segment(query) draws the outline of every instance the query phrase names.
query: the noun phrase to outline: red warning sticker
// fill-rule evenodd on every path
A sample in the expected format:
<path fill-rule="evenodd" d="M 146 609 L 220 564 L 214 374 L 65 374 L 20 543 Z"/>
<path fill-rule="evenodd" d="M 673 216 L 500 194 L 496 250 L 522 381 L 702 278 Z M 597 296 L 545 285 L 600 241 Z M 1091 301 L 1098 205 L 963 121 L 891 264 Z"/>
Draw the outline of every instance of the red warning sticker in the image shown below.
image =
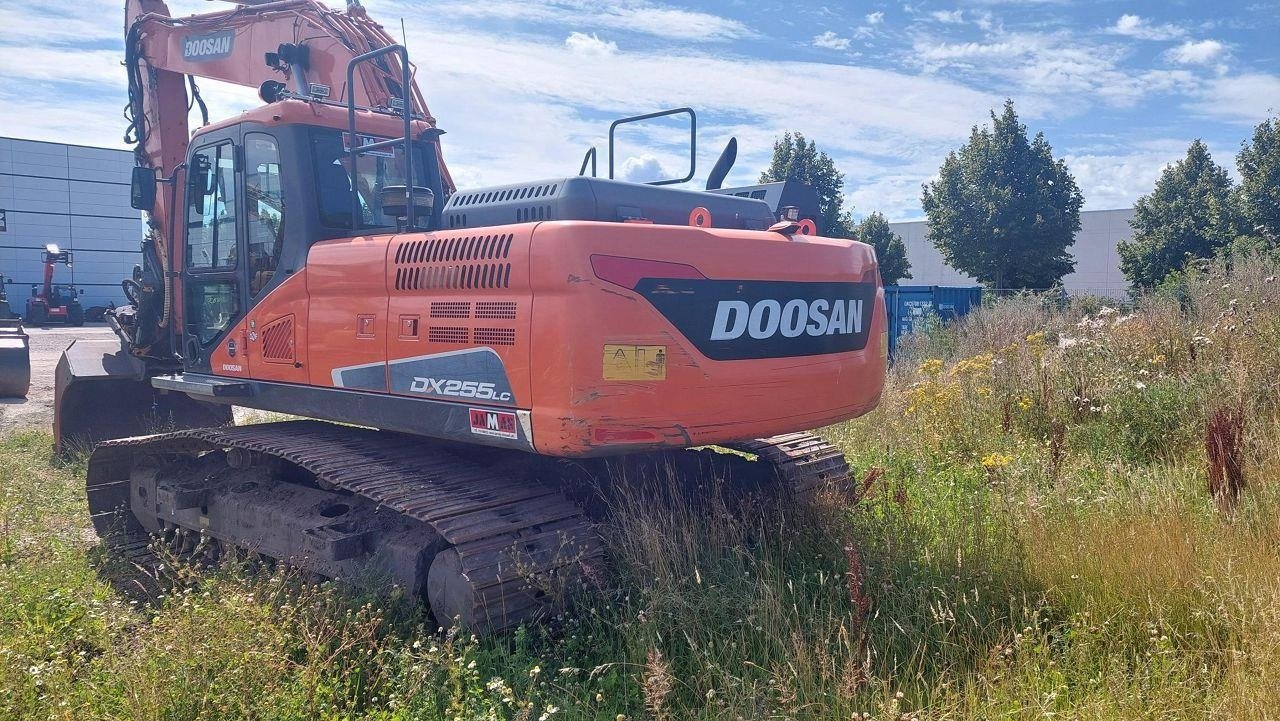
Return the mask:
<path fill-rule="evenodd" d="M 469 411 L 471 432 L 475 434 L 512 439 L 518 439 L 516 414 L 510 412 L 471 408 Z"/>

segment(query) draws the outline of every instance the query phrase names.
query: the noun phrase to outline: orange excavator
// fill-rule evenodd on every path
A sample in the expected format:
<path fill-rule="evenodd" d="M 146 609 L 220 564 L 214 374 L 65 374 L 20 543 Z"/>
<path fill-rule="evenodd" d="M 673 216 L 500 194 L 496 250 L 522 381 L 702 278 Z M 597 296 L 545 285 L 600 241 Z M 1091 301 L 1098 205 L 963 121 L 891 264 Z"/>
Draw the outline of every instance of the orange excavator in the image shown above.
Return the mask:
<path fill-rule="evenodd" d="M 137 144 L 132 203 L 147 214 L 144 262 L 123 285 L 131 304 L 107 313 L 118 339 L 75 342 L 57 368 L 55 434 L 61 451 L 90 447 L 87 493 L 96 528 L 107 542 L 140 556 L 153 533 L 187 539 L 194 533 L 273 556 L 331 578 L 368 578 L 369 570 L 426 598 L 436 618 L 488 629 L 506 628 L 539 613 L 553 596 L 546 584 L 571 580 L 602 556 L 594 516 L 570 475 L 608 484 L 611 462 L 646 468 L 713 457 L 799 494 L 849 471 L 840 453 L 807 430 L 857 417 L 877 405 L 886 372 L 886 319 L 875 254 L 865 243 L 820 237 L 795 211 L 719 187 L 733 154 L 723 155 L 705 192 L 578 175 L 457 192 L 443 160 L 440 129 L 420 93 L 407 53 L 354 0 L 341 12 L 311 0 L 246 3 L 225 11 L 174 19 L 160 0 L 128 0 L 126 9 L 129 139 Z M 188 133 L 188 108 L 202 108 L 196 77 L 258 87 L 264 105 Z M 311 418 L 232 426 L 232 405 Z M 741 454 L 689 450 L 716 444 Z"/>

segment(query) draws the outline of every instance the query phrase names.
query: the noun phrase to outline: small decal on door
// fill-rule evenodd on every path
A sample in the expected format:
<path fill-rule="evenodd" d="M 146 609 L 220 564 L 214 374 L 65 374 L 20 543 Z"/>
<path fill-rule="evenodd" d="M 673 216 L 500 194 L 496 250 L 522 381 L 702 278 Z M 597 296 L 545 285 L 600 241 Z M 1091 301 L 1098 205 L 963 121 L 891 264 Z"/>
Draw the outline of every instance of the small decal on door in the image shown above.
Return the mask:
<path fill-rule="evenodd" d="M 516 414 L 511 412 L 469 408 L 470 427 L 473 434 L 512 439 L 518 439 Z"/>

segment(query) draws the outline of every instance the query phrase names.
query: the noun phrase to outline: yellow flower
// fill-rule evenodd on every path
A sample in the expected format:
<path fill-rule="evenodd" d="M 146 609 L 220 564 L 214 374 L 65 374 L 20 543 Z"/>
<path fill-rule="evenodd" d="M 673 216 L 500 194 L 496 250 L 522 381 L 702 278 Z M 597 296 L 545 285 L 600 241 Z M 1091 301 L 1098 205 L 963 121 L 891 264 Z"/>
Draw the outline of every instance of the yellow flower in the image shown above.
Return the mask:
<path fill-rule="evenodd" d="M 1005 454 L 997 452 L 993 452 L 981 458 L 981 464 L 988 469 L 995 469 L 1002 468 L 1010 464 L 1013 460 L 1013 456 L 1009 454 Z"/>
<path fill-rule="evenodd" d="M 918 371 L 920 374 L 934 375 L 941 371 L 944 363 L 939 359 L 931 359 L 924 360 L 919 366 Z"/>
<path fill-rule="evenodd" d="M 1030 397 L 1024 396 L 1017 401 L 1018 406 L 1021 410 L 1026 411 L 1030 409 L 1034 404 L 1033 400 Z"/>
<path fill-rule="evenodd" d="M 1150 364 L 1154 365 L 1162 363 L 1166 361 L 1166 356 L 1163 354 L 1157 354 L 1150 358 L 1149 361 Z"/>
<path fill-rule="evenodd" d="M 1030 344 L 1044 344 L 1046 337 L 1045 331 L 1039 331 L 1026 336 L 1026 341 Z"/>

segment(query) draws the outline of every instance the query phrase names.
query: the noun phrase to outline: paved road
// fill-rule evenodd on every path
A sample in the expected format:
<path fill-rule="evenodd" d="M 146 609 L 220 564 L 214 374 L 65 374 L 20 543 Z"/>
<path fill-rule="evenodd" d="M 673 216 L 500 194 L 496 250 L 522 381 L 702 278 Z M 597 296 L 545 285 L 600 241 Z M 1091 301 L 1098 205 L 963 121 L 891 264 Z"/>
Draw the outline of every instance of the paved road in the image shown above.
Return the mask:
<path fill-rule="evenodd" d="M 54 372 L 61 353 L 75 338 L 93 338 L 114 337 L 112 332 L 105 324 L 95 324 L 77 328 L 52 326 L 45 328 L 26 328 L 30 337 L 31 369 L 31 391 L 26 399 L 0 399 L 0 433 L 19 427 L 40 427 L 51 431 L 53 418 Z"/>

